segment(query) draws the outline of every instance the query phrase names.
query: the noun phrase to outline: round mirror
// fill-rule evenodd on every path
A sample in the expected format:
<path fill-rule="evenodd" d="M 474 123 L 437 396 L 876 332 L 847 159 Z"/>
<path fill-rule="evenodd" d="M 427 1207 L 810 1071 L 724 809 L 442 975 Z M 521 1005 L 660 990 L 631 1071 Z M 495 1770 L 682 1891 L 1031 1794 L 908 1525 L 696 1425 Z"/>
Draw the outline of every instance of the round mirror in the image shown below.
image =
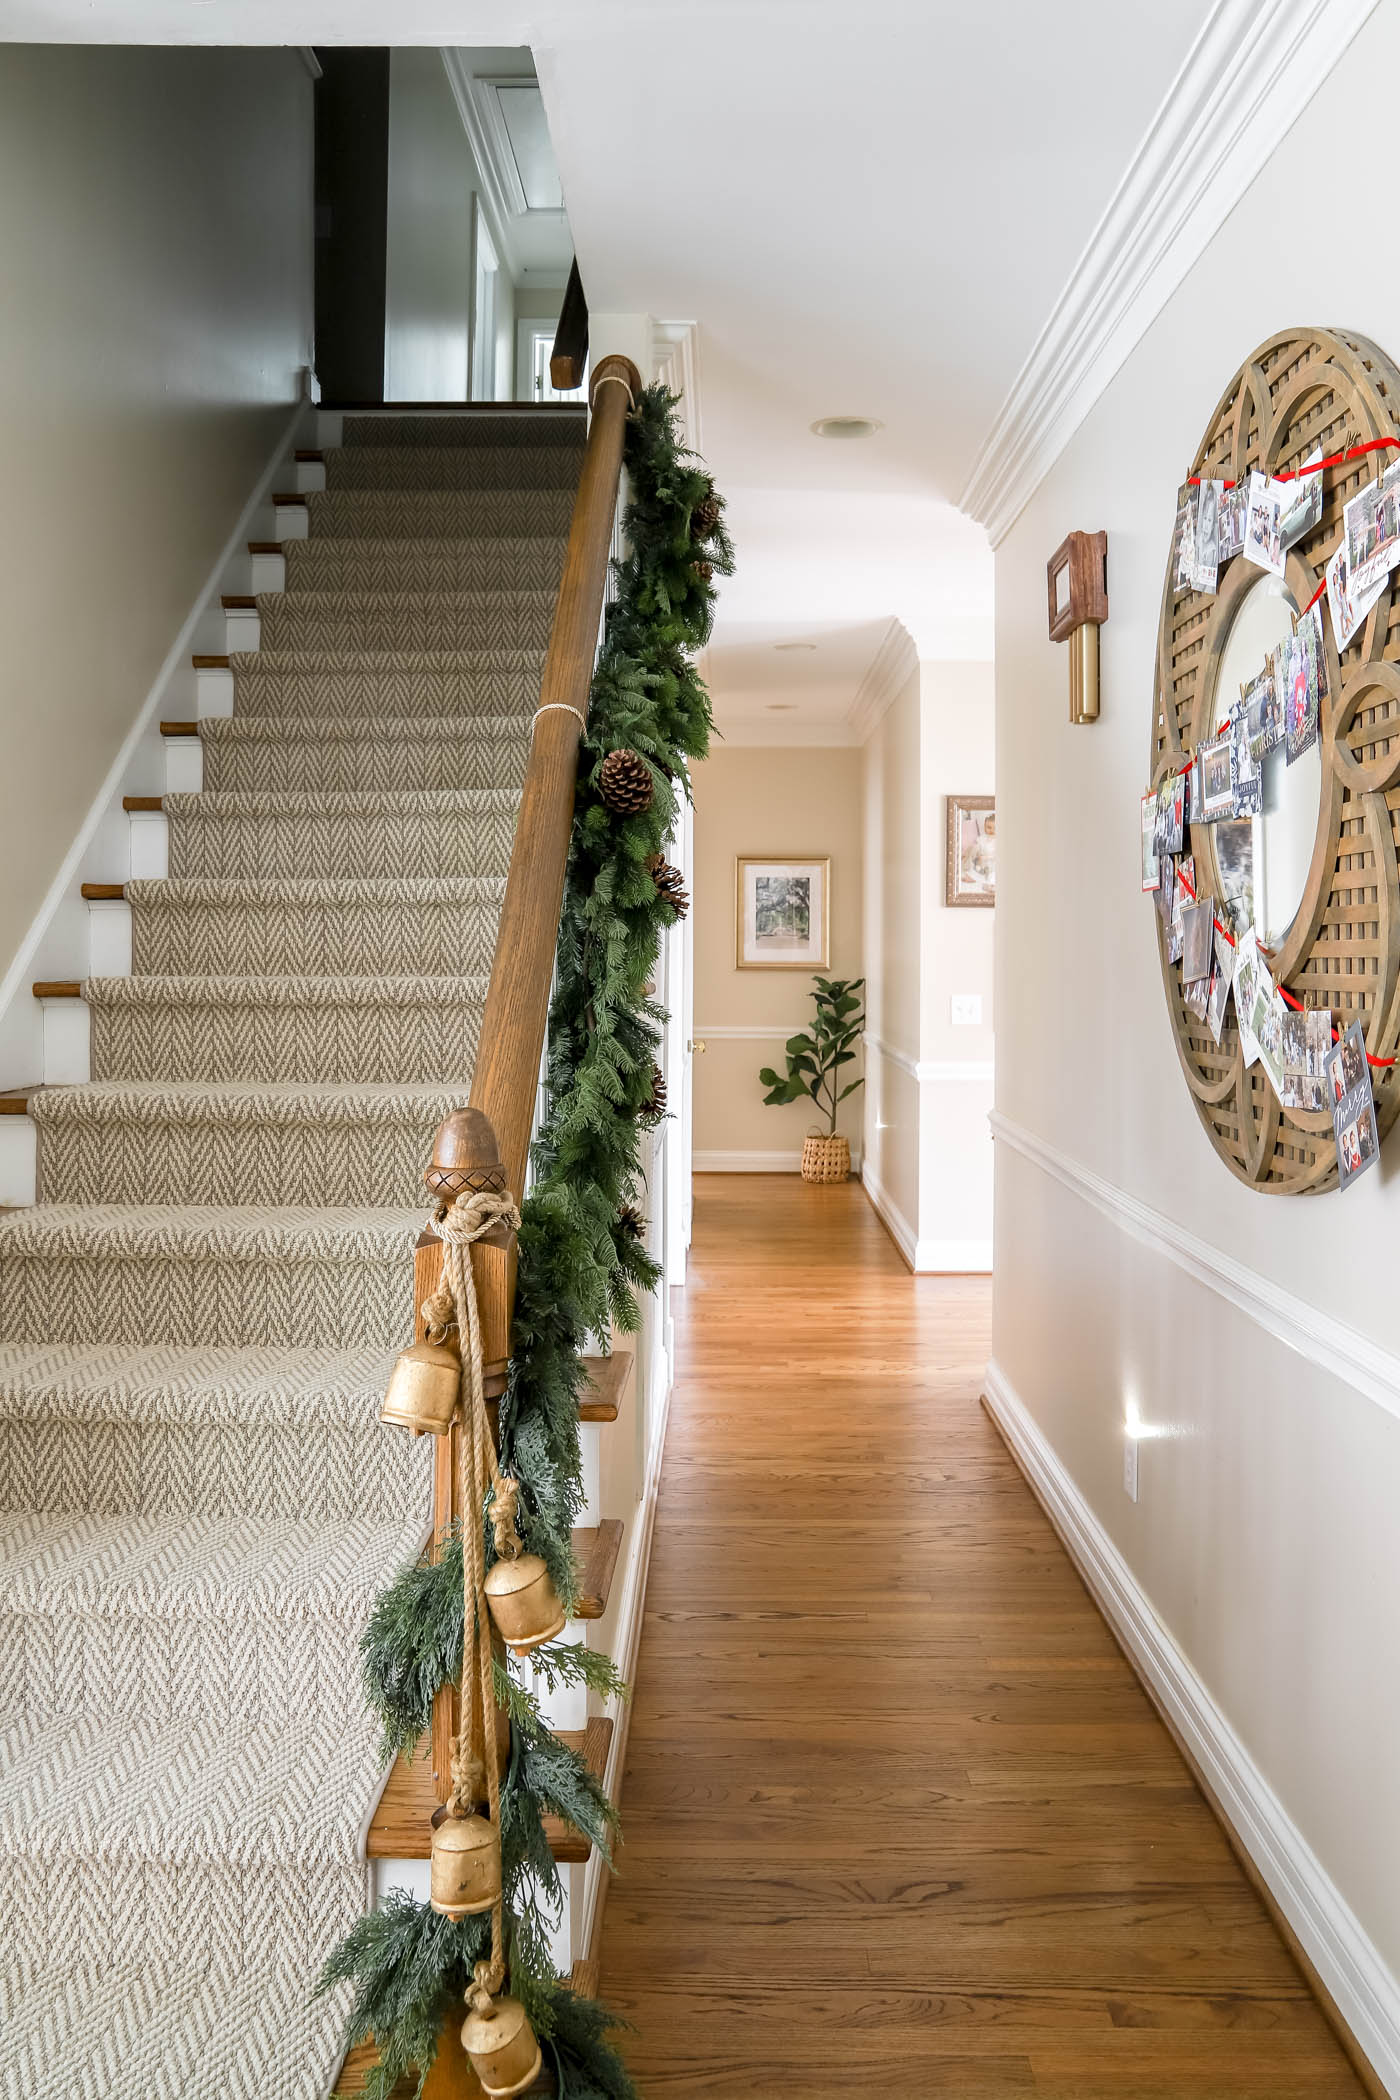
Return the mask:
<path fill-rule="evenodd" d="M 1216 825 L 1216 854 L 1222 886 L 1229 897 L 1243 904 L 1264 946 L 1277 949 L 1285 938 L 1304 896 L 1315 841 L 1322 788 L 1321 749 L 1317 741 L 1290 766 L 1281 741 L 1263 757 L 1261 814 Z M 1256 678 L 1277 646 L 1291 635 L 1298 606 L 1282 577 L 1262 573 L 1245 593 L 1231 623 L 1219 664 L 1211 712 L 1220 723 L 1237 703 L 1242 690 Z"/>

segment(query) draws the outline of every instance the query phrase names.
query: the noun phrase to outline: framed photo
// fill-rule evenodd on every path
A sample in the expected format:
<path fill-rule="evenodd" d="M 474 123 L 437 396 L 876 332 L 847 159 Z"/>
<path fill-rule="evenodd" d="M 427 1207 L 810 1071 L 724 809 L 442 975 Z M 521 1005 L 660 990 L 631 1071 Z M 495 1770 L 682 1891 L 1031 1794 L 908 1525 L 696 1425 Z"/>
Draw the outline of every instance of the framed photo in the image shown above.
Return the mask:
<path fill-rule="evenodd" d="M 950 906 L 995 906 L 996 851 L 995 800 L 992 796 L 947 796 L 947 825 L 945 903 Z"/>
<path fill-rule="evenodd" d="M 736 858 L 736 968 L 823 970 L 829 968 L 829 915 L 830 861 L 829 857 L 771 858 L 740 856 Z"/>

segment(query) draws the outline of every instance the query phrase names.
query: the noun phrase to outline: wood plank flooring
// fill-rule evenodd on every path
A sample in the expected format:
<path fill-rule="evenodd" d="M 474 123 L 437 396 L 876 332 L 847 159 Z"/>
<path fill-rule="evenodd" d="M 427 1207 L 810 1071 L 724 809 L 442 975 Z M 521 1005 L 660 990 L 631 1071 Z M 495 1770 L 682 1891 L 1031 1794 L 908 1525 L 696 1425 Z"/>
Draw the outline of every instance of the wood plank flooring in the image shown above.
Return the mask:
<path fill-rule="evenodd" d="M 862 2093 L 1050 2096 L 1050 2100 L 1357 2099 L 1361 2087 L 1185 1766 L 977 1401 L 991 1322 L 986 1279 L 910 1278 L 858 1186 L 810 1189 L 794 1177 L 700 1176 L 690 1283 L 676 1298 L 679 1356 L 623 1787 L 625 1843 L 603 1921 L 601 1993 L 639 2029 L 623 2043 L 645 2095 L 845 2100 Z"/>

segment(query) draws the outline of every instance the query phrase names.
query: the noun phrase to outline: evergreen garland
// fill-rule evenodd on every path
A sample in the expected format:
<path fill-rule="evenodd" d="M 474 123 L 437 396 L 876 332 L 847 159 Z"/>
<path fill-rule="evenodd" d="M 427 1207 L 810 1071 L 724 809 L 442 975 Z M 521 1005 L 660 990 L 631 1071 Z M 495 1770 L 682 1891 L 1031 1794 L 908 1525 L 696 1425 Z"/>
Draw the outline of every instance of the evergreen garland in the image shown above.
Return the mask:
<path fill-rule="evenodd" d="M 646 391 L 628 420 L 624 457 L 631 486 L 623 524 L 628 553 L 613 566 L 614 584 L 582 742 L 546 1058 L 548 1113 L 533 1150 L 534 1183 L 521 1208 L 510 1376 L 500 1409 L 500 1465 L 522 1484 L 517 1525 L 528 1549 L 541 1555 L 567 1608 L 577 1601 L 570 1532 L 583 1504 L 578 1413 L 588 1339 L 638 1329 L 636 1292 L 654 1289 L 661 1275 L 636 1228 L 643 1183 L 640 1137 L 655 1114 L 655 1060 L 665 1013 L 647 994 L 663 931 L 678 917 L 676 901 L 652 875 L 689 785 L 687 761 L 705 757 L 712 725 L 707 694 L 689 658 L 711 632 L 715 574 L 731 574 L 734 556 L 712 480 L 675 432 L 675 397 L 659 385 Z M 498 1668 L 496 1694 L 511 1718 L 511 1758 L 502 1785 L 502 1853 L 510 1981 L 569 2100 L 636 2100 L 635 2087 L 606 2037 L 613 2016 L 558 1982 L 548 1953 L 548 1915 L 557 1916 L 563 1893 L 541 1817 L 559 1814 L 609 1857 L 616 1815 L 587 1763 L 548 1729 L 536 1695 Z M 385 2100 L 403 2075 L 416 2070 L 420 2094 L 444 2020 L 463 1999 L 476 1961 L 488 1951 L 489 1917 L 450 1921 L 398 1891 L 356 1926 L 325 1966 L 319 1989 L 353 1985 L 346 2045 L 373 2034 L 381 2061 L 366 2086 L 367 2100 Z M 410 1754 L 428 1725 L 437 1689 L 460 1678 L 463 1639 L 461 1535 L 449 1532 L 401 1572 L 378 1600 L 363 1642 L 364 1691 L 381 1724 L 386 1754 Z M 530 1660 L 547 1685 L 582 1683 L 606 1696 L 623 1688 L 609 1657 L 567 1643 L 536 1649 Z M 609 807 L 600 783 L 605 759 L 623 749 L 649 768 L 654 791 L 645 806 L 623 813 Z"/>

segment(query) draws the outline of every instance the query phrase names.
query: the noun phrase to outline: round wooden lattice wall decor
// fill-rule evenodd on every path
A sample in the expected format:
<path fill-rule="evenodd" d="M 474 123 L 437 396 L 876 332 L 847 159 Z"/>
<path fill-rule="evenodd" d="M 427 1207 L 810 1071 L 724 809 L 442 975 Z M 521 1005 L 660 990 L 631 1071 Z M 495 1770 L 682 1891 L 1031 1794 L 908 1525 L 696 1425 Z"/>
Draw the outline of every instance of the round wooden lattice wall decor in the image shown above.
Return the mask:
<path fill-rule="evenodd" d="M 1400 1040 L 1400 892 L 1397 885 L 1397 838 L 1400 834 L 1400 570 L 1396 570 L 1341 657 L 1329 611 L 1322 620 L 1328 689 L 1320 708 L 1321 787 L 1312 855 L 1298 908 L 1270 959 L 1275 981 L 1308 1006 L 1329 1007 L 1340 1030 L 1359 1016 L 1372 1058 L 1392 1057 Z M 1189 471 L 1194 475 L 1237 482 L 1255 468 L 1274 474 L 1297 468 L 1320 447 L 1325 457 L 1370 440 L 1400 436 L 1400 372 L 1375 345 L 1345 332 L 1300 329 L 1269 339 L 1241 367 L 1220 401 Z M 1219 1154 L 1242 1181 L 1274 1193 L 1317 1193 L 1338 1183 L 1331 1115 L 1283 1108 L 1261 1066 L 1245 1067 L 1232 1000 L 1220 1044 L 1185 1005 L 1179 969 L 1169 964 L 1162 924 L 1154 912 L 1166 994 L 1180 1060 L 1200 1118 Z M 1211 737 L 1239 695 L 1216 691 L 1229 628 L 1246 594 L 1265 572 L 1238 554 L 1221 568 L 1217 594 L 1174 594 L 1174 542 L 1163 591 L 1155 685 L 1152 779 L 1154 789 Z M 1285 583 L 1297 608 L 1308 607 L 1342 538 L 1344 505 L 1400 453 L 1380 451 L 1326 469 L 1321 520 L 1287 551 Z M 1195 824 L 1190 838 L 1200 895 L 1224 895 L 1210 824 Z M 1400 1076 L 1389 1066 L 1372 1069 L 1379 1132 L 1382 1139 L 1400 1110 Z"/>

